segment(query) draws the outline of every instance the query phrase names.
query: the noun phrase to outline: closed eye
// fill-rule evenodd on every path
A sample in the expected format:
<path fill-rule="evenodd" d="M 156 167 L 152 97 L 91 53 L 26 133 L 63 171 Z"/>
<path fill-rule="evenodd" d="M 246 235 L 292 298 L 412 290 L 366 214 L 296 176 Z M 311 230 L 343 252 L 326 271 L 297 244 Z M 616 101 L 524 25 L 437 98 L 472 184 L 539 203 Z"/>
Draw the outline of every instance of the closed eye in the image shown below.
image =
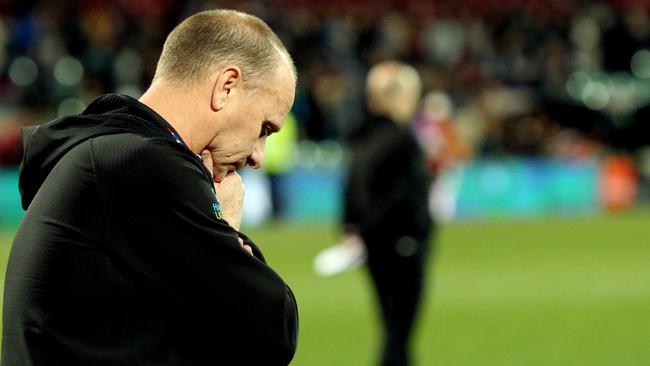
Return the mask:
<path fill-rule="evenodd" d="M 260 134 L 260 137 L 267 137 L 271 135 L 273 133 L 278 131 L 278 129 L 276 125 L 271 122 L 267 120 L 263 122 L 262 127 Z"/>
<path fill-rule="evenodd" d="M 267 125 L 263 125 L 262 130 L 260 136 L 261 137 L 268 137 L 271 133 L 272 132 L 270 127 Z"/>

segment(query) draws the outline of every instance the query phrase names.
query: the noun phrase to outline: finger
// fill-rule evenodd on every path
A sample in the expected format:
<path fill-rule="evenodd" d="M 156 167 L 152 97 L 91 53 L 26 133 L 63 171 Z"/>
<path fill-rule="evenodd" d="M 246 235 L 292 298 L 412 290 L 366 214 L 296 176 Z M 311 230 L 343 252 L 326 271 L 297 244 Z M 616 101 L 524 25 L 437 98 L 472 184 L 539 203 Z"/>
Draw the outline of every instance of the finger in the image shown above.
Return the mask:
<path fill-rule="evenodd" d="M 244 250 L 248 252 L 252 257 L 253 255 L 253 251 L 251 246 L 247 245 L 243 245 Z"/>
<path fill-rule="evenodd" d="M 238 238 L 238 240 L 243 249 L 248 252 L 251 256 L 253 255 L 253 251 L 251 246 L 244 244 L 243 240 L 242 238 Z"/>
<path fill-rule="evenodd" d="M 226 175 L 224 179 L 228 179 L 230 181 L 241 181 L 241 177 L 237 171 L 229 170 Z"/>
<path fill-rule="evenodd" d="M 213 173 L 213 163 L 212 156 L 208 150 L 203 150 L 200 155 L 203 163 L 211 174 Z"/>
<path fill-rule="evenodd" d="M 245 189 L 241 175 L 236 171 L 229 171 L 224 180 L 226 179 L 233 184 L 241 186 L 242 189 Z"/>

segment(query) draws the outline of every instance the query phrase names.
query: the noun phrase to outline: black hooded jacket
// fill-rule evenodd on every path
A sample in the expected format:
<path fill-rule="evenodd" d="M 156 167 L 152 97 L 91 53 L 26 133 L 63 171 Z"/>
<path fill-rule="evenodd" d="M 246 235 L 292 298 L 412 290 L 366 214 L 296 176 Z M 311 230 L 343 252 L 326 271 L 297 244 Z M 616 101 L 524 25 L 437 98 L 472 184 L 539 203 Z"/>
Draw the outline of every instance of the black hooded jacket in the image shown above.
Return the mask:
<path fill-rule="evenodd" d="M 294 297 L 285 283 L 265 262 L 260 252 L 248 238 L 217 217 L 218 201 L 213 191 L 212 178 L 200 159 L 190 151 L 168 123 L 152 110 L 132 98 L 116 95 L 106 95 L 95 100 L 81 115 L 64 118 L 24 131 L 24 155 L 21 167 L 20 190 L 26 215 L 16 235 L 7 270 L 4 298 L 2 353 L 2 366 L 35 365 L 288 365 L 295 351 L 297 335 L 297 311 Z M 254 248 L 254 256 L 249 255 L 239 245 L 238 236 Z"/>
<path fill-rule="evenodd" d="M 349 167 L 344 194 L 344 210 L 343 225 L 356 229 L 370 247 L 375 242 L 390 243 L 395 239 L 407 235 L 419 238 L 428 238 L 433 223 L 428 210 L 428 189 L 431 179 L 425 168 L 421 150 L 409 128 L 401 126 L 386 117 L 370 116 L 351 140 L 352 152 L 352 161 Z M 369 247 L 369 250 L 380 249 Z"/>

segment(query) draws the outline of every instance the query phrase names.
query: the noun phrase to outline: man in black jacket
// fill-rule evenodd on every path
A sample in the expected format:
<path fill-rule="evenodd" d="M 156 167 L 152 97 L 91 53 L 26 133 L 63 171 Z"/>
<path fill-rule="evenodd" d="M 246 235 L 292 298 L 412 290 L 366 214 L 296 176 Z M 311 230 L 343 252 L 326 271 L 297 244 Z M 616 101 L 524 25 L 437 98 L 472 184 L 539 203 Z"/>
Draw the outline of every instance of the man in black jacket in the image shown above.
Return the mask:
<path fill-rule="evenodd" d="M 432 222 L 428 209 L 428 193 L 429 179 L 420 149 L 409 127 L 419 102 L 421 85 L 417 71 L 409 65 L 392 61 L 385 61 L 373 67 L 367 76 L 367 103 L 370 116 L 352 143 L 353 157 L 349 171 L 345 193 L 344 223 L 346 236 L 343 242 L 352 245 L 365 244 L 368 266 L 378 297 L 385 332 L 381 360 L 381 366 L 409 365 L 408 343 L 421 296 L 426 258 L 429 247 Z"/>
<path fill-rule="evenodd" d="M 165 43 L 153 83 L 140 100 L 118 95 L 105 95 L 93 101 L 82 114 L 61 119 L 24 131 L 24 153 L 19 184 L 26 215 L 14 241 L 7 271 L 4 299 L 2 365 L 288 365 L 295 351 L 297 335 L 297 311 L 294 296 L 280 277 L 266 264 L 260 251 L 239 229 L 244 189 L 236 170 L 248 165 L 254 168 L 261 166 L 266 136 L 280 129 L 293 102 L 296 80 L 295 69 L 285 47 L 267 25 L 256 17 L 232 11 L 220 10 L 197 13 L 172 30 Z"/>

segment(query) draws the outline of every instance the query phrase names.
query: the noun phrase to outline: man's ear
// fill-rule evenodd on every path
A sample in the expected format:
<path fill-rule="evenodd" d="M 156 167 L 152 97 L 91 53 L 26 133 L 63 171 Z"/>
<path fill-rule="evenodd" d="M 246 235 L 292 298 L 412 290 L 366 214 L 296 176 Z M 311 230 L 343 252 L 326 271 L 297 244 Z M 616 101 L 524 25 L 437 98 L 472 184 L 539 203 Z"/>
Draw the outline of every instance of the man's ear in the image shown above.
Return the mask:
<path fill-rule="evenodd" d="M 232 97 L 232 92 L 241 85 L 242 76 L 240 68 L 236 66 L 227 66 L 218 73 L 215 81 L 213 87 L 211 102 L 211 107 L 213 111 L 219 111 L 225 107 Z"/>

